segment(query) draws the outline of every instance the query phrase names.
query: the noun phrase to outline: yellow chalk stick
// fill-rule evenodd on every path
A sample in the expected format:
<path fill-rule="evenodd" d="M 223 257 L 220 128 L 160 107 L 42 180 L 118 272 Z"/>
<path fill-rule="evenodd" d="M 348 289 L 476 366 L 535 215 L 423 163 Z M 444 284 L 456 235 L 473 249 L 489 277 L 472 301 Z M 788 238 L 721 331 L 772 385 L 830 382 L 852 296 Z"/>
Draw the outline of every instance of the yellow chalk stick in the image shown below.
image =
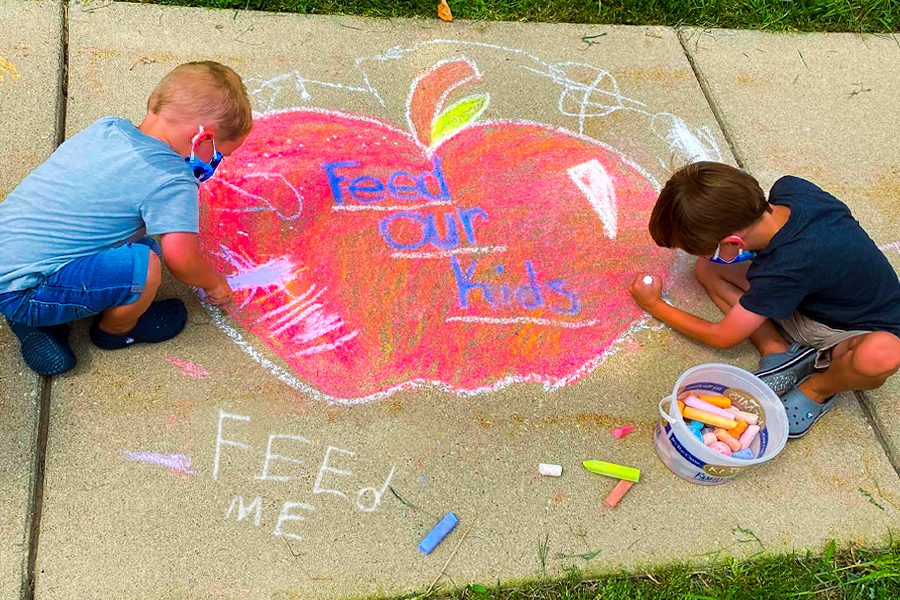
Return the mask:
<path fill-rule="evenodd" d="M 731 402 L 727 397 L 714 395 L 699 395 L 700 399 L 706 402 L 714 405 L 723 409 L 731 407 Z"/>
<path fill-rule="evenodd" d="M 684 414 L 685 408 L 686 407 L 685 403 L 679 400 L 677 403 L 678 405 L 679 411 L 683 417 Z"/>
<path fill-rule="evenodd" d="M 683 416 L 686 418 L 702 422 L 706 424 L 725 429 L 731 429 L 737 426 L 737 421 L 729 419 L 716 415 L 688 407 L 684 408 Z"/>

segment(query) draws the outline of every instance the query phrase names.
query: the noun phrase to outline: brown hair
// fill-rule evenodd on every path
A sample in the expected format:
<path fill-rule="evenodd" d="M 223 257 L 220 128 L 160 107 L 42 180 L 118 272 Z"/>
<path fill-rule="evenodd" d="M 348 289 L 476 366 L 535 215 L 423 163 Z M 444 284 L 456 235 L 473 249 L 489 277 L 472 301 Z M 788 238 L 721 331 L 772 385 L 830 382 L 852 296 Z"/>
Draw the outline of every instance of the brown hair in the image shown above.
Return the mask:
<path fill-rule="evenodd" d="M 245 87 L 239 75 L 229 67 L 213 61 L 187 62 L 175 68 L 164 77 L 151 94 L 147 105 L 149 111 L 176 121 L 200 117 L 214 122 L 218 126 L 217 138 L 221 141 L 235 141 L 247 135 L 252 127 L 252 111 Z"/>
<path fill-rule="evenodd" d="M 724 164 L 711 162 L 697 162 L 679 169 L 664 186 L 650 217 L 649 231 L 657 245 L 669 248 L 680 248 L 693 255 L 711 255 L 722 239 L 753 224 L 771 209 L 759 184 L 753 177 L 733 167 Z"/>

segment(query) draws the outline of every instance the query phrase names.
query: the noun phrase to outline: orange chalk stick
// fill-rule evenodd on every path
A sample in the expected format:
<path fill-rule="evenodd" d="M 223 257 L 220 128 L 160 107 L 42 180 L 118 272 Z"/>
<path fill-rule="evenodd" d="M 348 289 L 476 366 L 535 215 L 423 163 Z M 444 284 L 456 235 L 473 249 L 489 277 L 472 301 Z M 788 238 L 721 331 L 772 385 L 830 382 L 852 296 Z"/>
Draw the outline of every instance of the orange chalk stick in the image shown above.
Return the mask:
<path fill-rule="evenodd" d="M 678 403 L 679 411 L 683 417 L 684 414 L 685 408 L 686 407 L 685 403 L 679 400 Z"/>
<path fill-rule="evenodd" d="M 732 452 L 735 452 L 741 449 L 741 443 L 735 438 L 728 433 L 725 429 L 718 428 L 715 430 L 715 434 L 719 441 L 723 442 L 728 445 Z"/>
<path fill-rule="evenodd" d="M 737 426 L 737 421 L 688 407 L 686 407 L 683 412 L 683 416 L 688 419 L 702 422 L 709 425 L 727 430 Z"/>
<path fill-rule="evenodd" d="M 620 480 L 610 493 L 604 500 L 604 504 L 612 510 L 624 496 L 633 484 L 633 481 L 624 480 Z"/>
<path fill-rule="evenodd" d="M 731 404 L 730 400 L 726 397 L 722 396 L 710 395 L 699 395 L 699 399 L 719 407 L 722 408 L 730 408 Z"/>
<path fill-rule="evenodd" d="M 729 435 L 735 438 L 739 438 L 742 433 L 747 429 L 748 425 L 745 421 L 738 421 L 738 425 L 734 428 L 728 430 Z"/>

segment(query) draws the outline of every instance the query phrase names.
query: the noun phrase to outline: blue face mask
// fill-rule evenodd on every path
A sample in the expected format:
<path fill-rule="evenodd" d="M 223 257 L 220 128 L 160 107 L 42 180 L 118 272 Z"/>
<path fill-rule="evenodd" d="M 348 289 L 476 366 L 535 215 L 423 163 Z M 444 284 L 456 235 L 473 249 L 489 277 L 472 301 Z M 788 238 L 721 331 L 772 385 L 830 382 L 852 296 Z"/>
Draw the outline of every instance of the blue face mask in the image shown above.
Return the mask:
<path fill-rule="evenodd" d="M 711 262 L 719 264 L 732 264 L 749 260 L 751 260 L 756 257 L 757 253 L 741 249 L 735 257 L 730 260 L 726 260 L 719 257 L 720 247 L 718 244 L 714 255 L 708 259 Z"/>
<path fill-rule="evenodd" d="M 184 159 L 192 170 L 195 177 L 201 182 L 203 182 L 212 177 L 223 158 L 222 154 L 215 149 L 215 141 L 212 134 L 205 131 L 201 124 L 198 134 L 192 138 L 191 156 Z M 206 139 L 211 139 L 213 146 L 213 154 L 210 162 L 208 163 L 196 156 L 196 151 L 200 143 Z"/>

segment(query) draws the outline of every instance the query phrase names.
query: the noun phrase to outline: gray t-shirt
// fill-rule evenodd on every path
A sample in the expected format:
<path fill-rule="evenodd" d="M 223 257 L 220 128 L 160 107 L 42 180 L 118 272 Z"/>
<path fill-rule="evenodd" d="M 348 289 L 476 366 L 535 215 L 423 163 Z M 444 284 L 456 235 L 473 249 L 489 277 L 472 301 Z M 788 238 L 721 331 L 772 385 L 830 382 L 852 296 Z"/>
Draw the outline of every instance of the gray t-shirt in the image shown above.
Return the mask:
<path fill-rule="evenodd" d="M 141 132 L 128 120 L 105 116 L 66 141 L 42 164 L 26 177 L 0 204 L 0 293 L 28 289 L 74 260 L 150 235 L 174 232 L 199 232 L 199 183 L 182 157 L 167 144 Z"/>

